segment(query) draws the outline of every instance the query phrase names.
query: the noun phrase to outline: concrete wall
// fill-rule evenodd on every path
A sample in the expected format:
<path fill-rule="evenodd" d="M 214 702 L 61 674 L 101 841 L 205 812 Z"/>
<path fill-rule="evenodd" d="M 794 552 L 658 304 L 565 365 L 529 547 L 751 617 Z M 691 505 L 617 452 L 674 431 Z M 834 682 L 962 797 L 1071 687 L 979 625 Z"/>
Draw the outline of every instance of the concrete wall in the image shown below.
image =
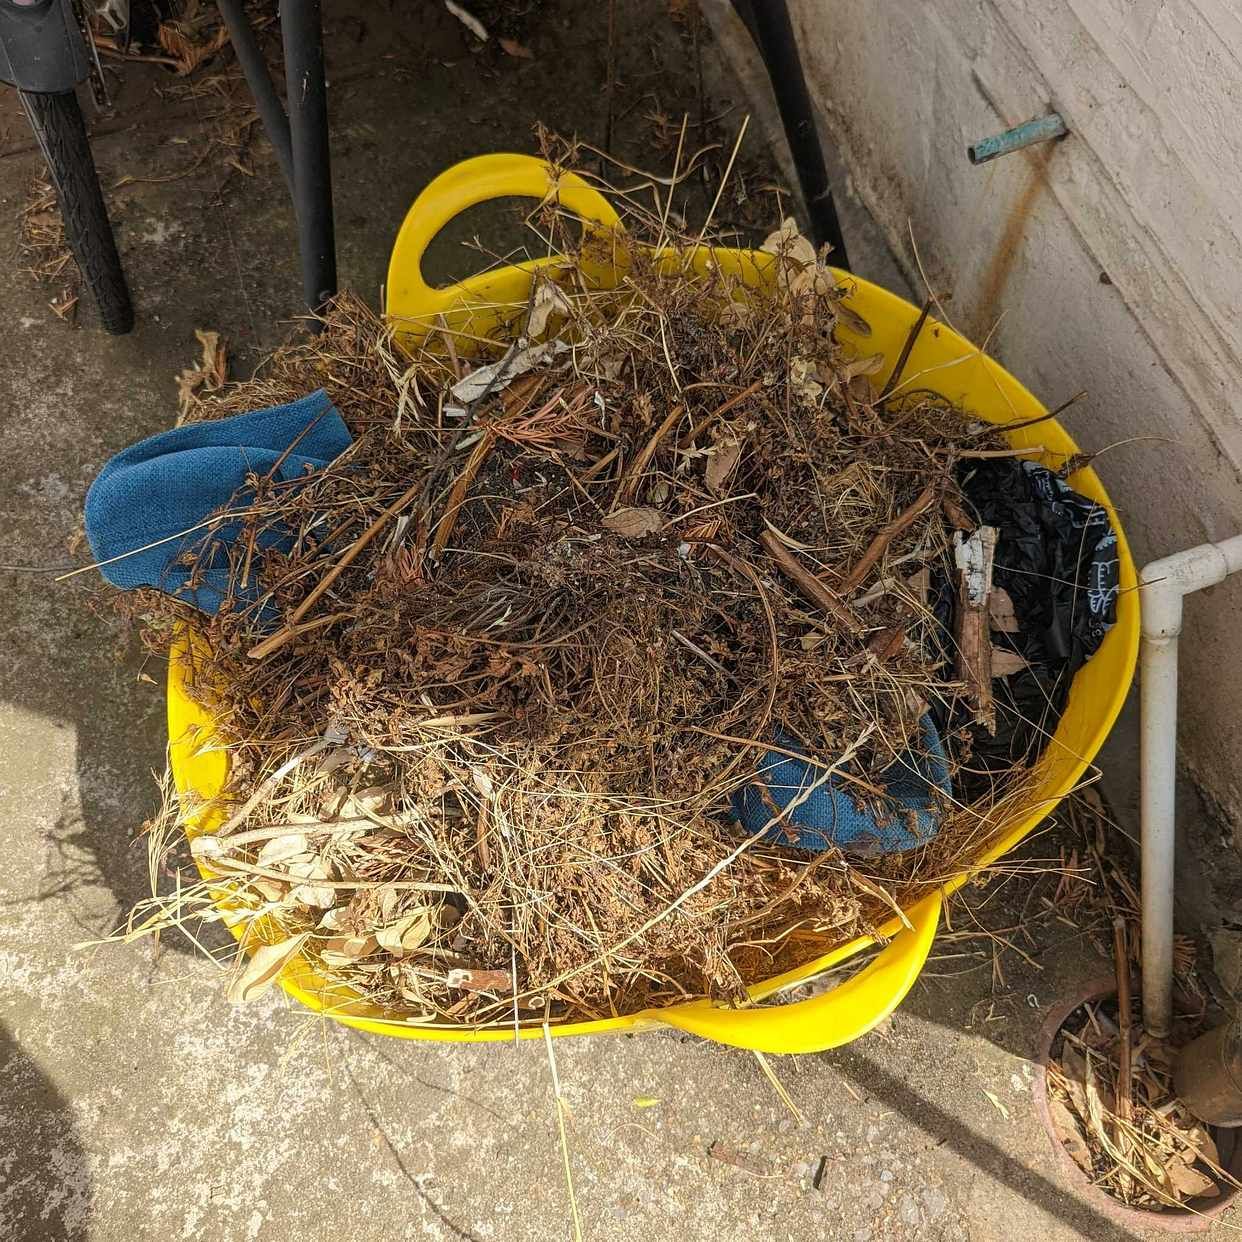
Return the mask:
<path fill-rule="evenodd" d="M 1108 450 L 1096 465 L 1118 506 L 1139 563 L 1184 546 L 1242 531 L 1242 123 L 1242 9 L 1229 0 L 789 0 L 825 136 L 834 140 L 857 192 L 881 224 L 913 288 L 923 290 L 919 263 L 960 330 L 980 341 L 1051 406 L 1083 388 L 1090 393 L 1064 420 L 1086 449 Z M 1239 844 L 1242 840 L 1242 581 L 1194 597 L 1189 604 L 1182 695 L 1184 764 Z M 969 142 L 1053 109 L 1067 118 L 1071 136 L 976 168 L 964 156 Z M 776 144 L 780 135 L 757 59 L 725 0 L 704 5 Z M 1124 729 L 1113 747 L 1113 785 L 1130 783 L 1133 758 Z"/>

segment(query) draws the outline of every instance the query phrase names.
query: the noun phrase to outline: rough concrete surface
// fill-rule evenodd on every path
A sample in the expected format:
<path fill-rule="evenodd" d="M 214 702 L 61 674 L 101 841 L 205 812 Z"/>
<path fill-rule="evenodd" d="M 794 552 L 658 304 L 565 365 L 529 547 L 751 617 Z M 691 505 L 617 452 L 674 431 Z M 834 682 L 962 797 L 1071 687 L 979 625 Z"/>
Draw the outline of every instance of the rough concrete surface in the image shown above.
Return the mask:
<path fill-rule="evenodd" d="M 173 421 L 176 372 L 194 360 L 196 326 L 223 331 L 238 375 L 290 327 L 299 292 L 288 204 L 272 157 L 255 141 L 249 178 L 211 155 L 187 175 L 223 104 L 216 96 L 160 103 L 151 91 L 172 81 L 158 69 L 125 63 L 117 110 L 97 121 L 96 151 L 138 308 L 138 329 L 120 340 L 100 335 L 87 308 L 71 329 L 45 307 L 51 292 L 16 274 L 1 287 L 0 582 L 4 584 L 0 673 L 0 1231 L 2 1242 L 350 1239 L 571 1237 L 573 1229 L 545 1048 L 409 1043 L 360 1035 L 313 1018 L 276 996 L 239 1009 L 223 1000 L 218 970 L 182 943 L 75 948 L 108 932 L 148 887 L 144 846 L 133 834 L 154 806 L 164 748 L 162 670 L 125 646 L 115 624 L 93 610 L 90 577 L 55 584 L 49 571 L 83 561 L 70 547 L 87 485 L 109 454 Z M 967 940 L 946 942 L 892 1023 L 842 1051 L 772 1063 L 806 1120 L 787 1112 L 751 1055 L 671 1034 L 557 1042 L 557 1065 L 569 1109 L 568 1152 L 584 1235 L 591 1238 L 772 1238 L 1117 1239 L 1132 1236 L 1065 1191 L 1030 1102 L 1032 1040 L 1047 1005 L 1102 966 L 1083 938 L 1052 919 L 1017 953 Z M 604 19 L 591 5 L 536 4 L 520 29 L 533 61 L 475 48 L 438 3 L 332 6 L 329 24 L 336 201 L 342 283 L 375 298 L 401 213 L 429 177 L 466 154 L 531 147 L 535 120 L 598 142 L 606 125 Z M 651 142 L 648 114 L 699 110 L 694 46 L 657 0 L 618 5 L 618 137 L 634 162 Z M 0 95 L 0 252 L 18 269 L 16 215 L 38 163 L 11 94 Z M 1037 881 L 1018 871 L 957 909 L 958 926 L 1010 927 Z M 899 278 L 856 202 L 844 202 L 846 226 L 859 269 L 894 285 Z M 702 58 L 715 112 L 730 105 L 715 50 L 704 41 Z M 1030 858 L 1056 857 L 1055 838 L 1028 847 Z M 734 133 L 741 94 L 719 127 Z"/>

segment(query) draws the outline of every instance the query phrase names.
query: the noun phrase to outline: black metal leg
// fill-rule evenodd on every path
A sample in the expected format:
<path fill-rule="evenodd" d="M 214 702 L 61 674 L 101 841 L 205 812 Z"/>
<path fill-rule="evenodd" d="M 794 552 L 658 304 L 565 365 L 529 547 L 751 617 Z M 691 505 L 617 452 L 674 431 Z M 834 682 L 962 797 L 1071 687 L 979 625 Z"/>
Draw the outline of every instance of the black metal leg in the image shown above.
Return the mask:
<path fill-rule="evenodd" d="M 253 96 L 263 128 L 275 151 L 290 192 L 294 194 L 294 182 L 289 121 L 276 91 L 252 28 L 244 12 L 243 0 L 216 0 L 227 27 L 233 48 Z"/>
<path fill-rule="evenodd" d="M 831 245 L 833 265 L 849 270 L 847 253 L 830 187 L 809 93 L 804 75 L 797 45 L 785 0 L 734 0 L 735 7 L 755 39 L 772 84 L 793 161 L 810 218 L 811 231 L 816 245 Z"/>
<path fill-rule="evenodd" d="M 286 70 L 286 80 L 293 174 L 293 186 L 305 298 L 312 309 L 319 310 L 336 293 L 337 283 L 326 93 L 320 0 L 281 0 L 280 11 Z"/>

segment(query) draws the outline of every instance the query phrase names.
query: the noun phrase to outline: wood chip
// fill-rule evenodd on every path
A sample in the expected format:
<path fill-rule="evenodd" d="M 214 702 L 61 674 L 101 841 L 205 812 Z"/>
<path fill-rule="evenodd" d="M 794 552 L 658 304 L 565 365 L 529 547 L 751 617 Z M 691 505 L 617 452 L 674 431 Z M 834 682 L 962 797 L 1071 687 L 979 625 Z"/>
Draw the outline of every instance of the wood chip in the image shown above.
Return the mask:
<path fill-rule="evenodd" d="M 850 633 L 857 633 L 861 627 L 855 615 L 839 596 L 801 564 L 778 537 L 770 530 L 765 530 L 760 537 L 760 542 L 785 575 L 790 578 L 810 602 L 827 613 Z"/>
<path fill-rule="evenodd" d="M 955 622 L 958 678 L 965 683 L 967 695 L 975 707 L 975 719 L 991 733 L 995 732 L 996 720 L 992 686 L 992 651 L 988 621 L 988 606 L 992 585 L 993 559 L 998 534 L 994 527 L 981 527 L 965 540 L 960 534 L 955 537 L 955 557 L 959 572 L 958 607 Z"/>
<path fill-rule="evenodd" d="M 942 499 L 941 503 L 946 518 L 955 529 L 968 533 L 974 529 L 976 524 L 957 500 L 947 494 Z"/>
<path fill-rule="evenodd" d="M 502 992 L 507 994 L 512 992 L 514 983 L 511 973 L 507 971 L 479 969 L 455 969 L 449 971 L 446 982 L 448 986 L 475 992 Z"/>

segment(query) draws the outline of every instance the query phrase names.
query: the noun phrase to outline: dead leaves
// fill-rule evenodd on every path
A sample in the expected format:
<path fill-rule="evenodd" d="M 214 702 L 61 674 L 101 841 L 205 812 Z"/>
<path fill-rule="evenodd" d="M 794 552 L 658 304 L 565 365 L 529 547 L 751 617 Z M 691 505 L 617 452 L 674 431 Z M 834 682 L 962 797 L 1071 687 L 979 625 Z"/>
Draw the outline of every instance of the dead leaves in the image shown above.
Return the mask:
<path fill-rule="evenodd" d="M 1057 1135 L 1066 1151 L 1086 1175 L 1093 1176 L 1093 1159 L 1091 1150 L 1083 1136 L 1076 1121 L 1067 1104 L 1061 1100 L 1054 1097 L 1049 1100 L 1049 1106 L 1052 1122 Z"/>
<path fill-rule="evenodd" d="M 318 909 L 329 909 L 336 901 L 336 888 L 330 884 L 321 884 L 316 881 L 332 880 L 332 869 L 322 858 L 316 857 L 290 859 L 287 865 L 288 875 L 304 882 L 295 885 L 288 896 L 292 903 Z"/>
<path fill-rule="evenodd" d="M 1219 1196 L 1221 1190 L 1214 1179 L 1198 1169 L 1187 1164 L 1184 1158 L 1179 1158 L 1170 1161 L 1163 1169 L 1176 1196 L 1184 1200 L 1205 1197 L 1213 1198 Z"/>
<path fill-rule="evenodd" d="M 705 471 L 705 483 L 714 492 L 722 491 L 739 463 L 742 453 L 742 443 L 733 433 L 727 433 L 718 440 L 709 451 Z"/>
<path fill-rule="evenodd" d="M 994 646 L 991 653 L 991 674 L 993 678 L 1003 678 L 1020 672 L 1029 667 L 1027 660 L 1018 653 L 1005 648 Z"/>
<path fill-rule="evenodd" d="M 222 49 L 229 41 L 229 33 L 223 22 L 209 29 L 196 28 L 194 23 L 182 20 L 161 22 L 158 31 L 159 44 L 174 62 L 174 71 L 179 76 L 185 76 L 193 72 L 199 65 Z"/>
<path fill-rule="evenodd" d="M 649 536 L 661 530 L 665 523 L 665 516 L 658 510 L 646 507 L 626 507 L 618 509 L 604 517 L 601 524 L 608 530 L 626 539 L 637 539 Z"/>
<path fill-rule="evenodd" d="M 429 938 L 436 927 L 430 910 L 420 909 L 403 917 L 390 926 L 379 929 L 374 935 L 379 946 L 395 956 L 399 957 L 419 949 Z"/>
<path fill-rule="evenodd" d="M 308 844 L 306 836 L 300 833 L 290 833 L 274 837 L 263 845 L 259 852 L 257 861 L 261 866 L 272 867 L 303 855 L 307 853 Z"/>
<path fill-rule="evenodd" d="M 349 967 L 357 961 L 374 953 L 378 946 L 377 938 L 372 935 L 342 935 L 329 938 L 324 945 L 320 955 L 325 965 L 329 967 Z"/>
<path fill-rule="evenodd" d="M 1047 1067 L 1048 1105 L 1053 1130 L 1071 1159 L 1091 1182 L 1129 1206 L 1156 1208 L 1220 1196 L 1222 1183 L 1233 1180 L 1219 1167 L 1219 1156 L 1209 1133 L 1173 1096 L 1167 1046 L 1143 1038 L 1133 1051 L 1130 1089 L 1131 1111 L 1129 1121 L 1117 1115 L 1120 1034 L 1111 1007 L 1093 1003 L 1078 1012 L 1087 1016 L 1062 1029 L 1060 1049 Z"/>
<path fill-rule="evenodd" d="M 195 334 L 201 349 L 201 360 L 193 366 L 182 371 L 177 378 L 180 410 L 180 419 L 184 419 L 200 394 L 217 391 L 223 387 L 227 379 L 228 365 L 226 344 L 216 331 L 196 329 Z"/>
<path fill-rule="evenodd" d="M 534 341 L 542 341 L 548 333 L 550 326 L 559 327 L 562 322 L 573 315 L 573 308 L 567 297 L 556 284 L 548 280 L 541 280 L 536 288 L 527 322 L 527 336 Z"/>
<path fill-rule="evenodd" d="M 794 219 L 786 218 L 778 229 L 772 232 L 761 245 L 761 251 L 775 255 L 780 266 L 780 280 L 795 298 L 813 294 L 817 298 L 827 298 L 836 287 L 836 277 L 826 265 L 822 264 L 811 241 L 801 234 Z M 802 311 L 802 318 L 805 323 L 815 317 L 815 307 L 809 297 Z"/>
<path fill-rule="evenodd" d="M 234 1004 L 247 1003 L 260 997 L 275 983 L 284 969 L 301 951 L 309 938 L 310 933 L 302 933 L 272 944 L 262 944 L 246 959 L 229 986 L 228 999 Z"/>

